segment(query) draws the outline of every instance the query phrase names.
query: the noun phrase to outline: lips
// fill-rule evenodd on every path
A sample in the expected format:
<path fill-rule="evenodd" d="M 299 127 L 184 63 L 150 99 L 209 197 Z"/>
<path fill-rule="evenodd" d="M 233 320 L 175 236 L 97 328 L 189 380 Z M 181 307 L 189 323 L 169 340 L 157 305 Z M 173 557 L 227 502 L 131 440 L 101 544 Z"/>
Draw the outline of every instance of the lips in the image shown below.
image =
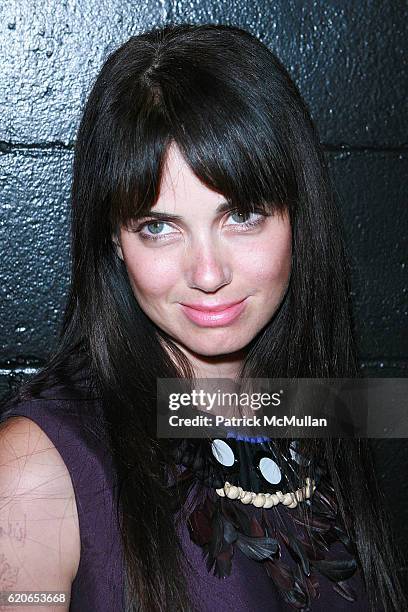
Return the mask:
<path fill-rule="evenodd" d="M 207 312 L 219 312 L 225 310 L 242 302 L 243 300 L 232 302 L 215 305 L 197 303 L 181 304 L 195 310 Z"/>
<path fill-rule="evenodd" d="M 242 313 L 246 306 L 246 298 L 238 302 L 227 303 L 214 305 L 200 304 L 180 304 L 183 312 L 188 319 L 194 323 L 202 327 L 213 327 L 229 325 Z"/>

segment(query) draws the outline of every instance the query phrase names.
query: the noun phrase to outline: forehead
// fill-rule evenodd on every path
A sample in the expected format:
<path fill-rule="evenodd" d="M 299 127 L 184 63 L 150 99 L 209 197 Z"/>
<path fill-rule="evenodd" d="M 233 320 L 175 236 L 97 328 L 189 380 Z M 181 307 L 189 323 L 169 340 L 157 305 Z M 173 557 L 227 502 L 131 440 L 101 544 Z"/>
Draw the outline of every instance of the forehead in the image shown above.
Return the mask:
<path fill-rule="evenodd" d="M 167 152 L 163 169 L 162 179 L 158 198 L 152 209 L 154 210 L 170 212 L 179 212 L 182 210 L 186 213 L 189 209 L 194 210 L 198 208 L 203 209 L 214 208 L 226 198 L 223 195 L 205 185 L 193 172 L 185 160 L 177 145 L 172 143 Z"/>

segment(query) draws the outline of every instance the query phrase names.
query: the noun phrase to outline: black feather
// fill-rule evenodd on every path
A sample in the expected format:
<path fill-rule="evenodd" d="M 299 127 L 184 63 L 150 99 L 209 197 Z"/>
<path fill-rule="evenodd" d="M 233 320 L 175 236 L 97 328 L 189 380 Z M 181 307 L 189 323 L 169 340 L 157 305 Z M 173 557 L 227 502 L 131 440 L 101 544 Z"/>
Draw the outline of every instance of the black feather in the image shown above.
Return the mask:
<path fill-rule="evenodd" d="M 337 582 L 346 580 L 352 577 L 357 569 L 357 564 L 354 558 L 347 560 L 333 560 L 329 561 L 325 560 L 319 561 L 313 561 L 312 564 L 315 568 L 332 581 Z"/>
<path fill-rule="evenodd" d="M 249 558 L 257 561 L 261 561 L 268 558 L 276 553 L 278 549 L 278 545 L 277 541 L 271 538 L 263 537 L 250 537 L 240 534 L 236 542 L 237 547 Z"/>

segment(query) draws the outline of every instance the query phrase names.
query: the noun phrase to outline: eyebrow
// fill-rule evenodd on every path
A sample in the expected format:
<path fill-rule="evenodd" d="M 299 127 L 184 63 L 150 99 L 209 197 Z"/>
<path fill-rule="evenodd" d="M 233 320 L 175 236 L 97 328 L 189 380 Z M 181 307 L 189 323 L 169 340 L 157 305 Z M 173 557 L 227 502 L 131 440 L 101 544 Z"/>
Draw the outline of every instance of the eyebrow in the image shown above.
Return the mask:
<path fill-rule="evenodd" d="M 179 221 L 183 219 L 183 217 L 179 215 L 157 211 L 150 210 L 149 213 L 144 216 L 149 217 L 166 220 L 166 219 L 177 220 Z M 233 208 L 232 202 L 223 201 L 225 202 L 220 203 L 217 208 L 215 212 L 218 214 L 225 212 Z"/>

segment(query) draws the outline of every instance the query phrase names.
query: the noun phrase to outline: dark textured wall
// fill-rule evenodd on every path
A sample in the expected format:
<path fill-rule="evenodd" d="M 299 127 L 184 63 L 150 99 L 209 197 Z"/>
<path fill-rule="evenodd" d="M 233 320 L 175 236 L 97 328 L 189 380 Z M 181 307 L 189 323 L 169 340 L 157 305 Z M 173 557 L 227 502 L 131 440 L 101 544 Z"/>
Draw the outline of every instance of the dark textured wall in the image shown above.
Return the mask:
<path fill-rule="evenodd" d="M 177 0 L 139 1 L 113 0 L 6 0 L 0 8 L 0 96 L 1 110 L 0 143 L 0 393 L 6 390 L 13 379 L 45 360 L 55 342 L 68 280 L 68 202 L 74 141 L 81 110 L 93 80 L 107 54 L 131 36 L 154 25 L 181 21 L 227 23 L 247 28 L 275 50 L 296 81 L 311 110 L 325 148 L 336 184 L 353 272 L 353 296 L 362 363 L 370 376 L 407 376 L 408 364 L 407 252 L 408 212 L 405 180 L 408 170 L 407 128 L 407 6 L 405 1 L 366 0 L 305 2 L 285 0 Z M 408 546 L 407 485 L 408 446 L 403 440 L 375 441 L 376 456 L 384 494 L 392 500 L 391 510 L 400 539 Z"/>

